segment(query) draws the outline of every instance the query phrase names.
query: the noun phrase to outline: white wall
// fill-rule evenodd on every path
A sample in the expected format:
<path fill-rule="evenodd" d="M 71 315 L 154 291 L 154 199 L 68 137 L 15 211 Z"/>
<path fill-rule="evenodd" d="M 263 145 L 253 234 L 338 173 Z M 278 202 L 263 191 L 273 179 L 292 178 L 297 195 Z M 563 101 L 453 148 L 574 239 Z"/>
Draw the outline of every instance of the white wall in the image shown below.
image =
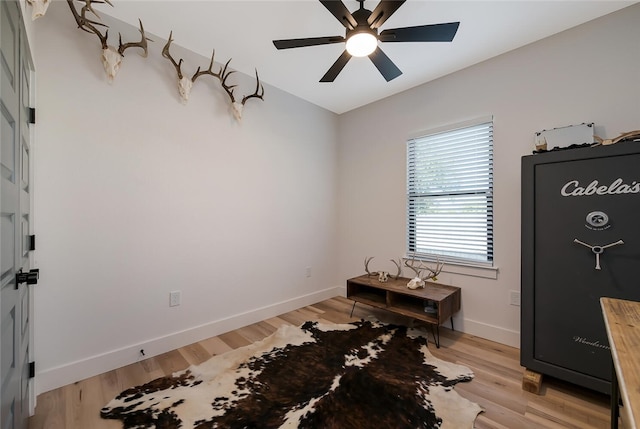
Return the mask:
<path fill-rule="evenodd" d="M 159 54 L 165 41 L 155 36 L 147 60 L 129 49 L 114 84 L 108 84 L 102 69 L 98 38 L 79 30 L 65 2 L 54 2 L 35 26 L 37 81 L 37 144 L 34 150 L 35 163 L 36 265 L 41 271 L 40 283 L 35 290 L 35 354 L 38 393 L 135 361 L 141 348 L 150 356 L 333 296 L 337 293 L 336 115 L 268 86 L 264 101 L 248 100 L 241 124 L 232 117 L 226 94 L 215 81 L 197 80 L 187 106 L 179 103 L 174 67 Z M 184 69 L 188 74 L 209 61 L 172 44 L 172 54 L 185 57 Z M 232 80 L 240 84 L 236 92 L 239 96 L 254 91 L 254 77 L 237 74 Z M 169 291 L 182 290 L 182 306 L 169 308 Z M 306 277 L 306 267 L 312 267 L 311 277 Z"/>
<path fill-rule="evenodd" d="M 462 311 L 455 317 L 455 325 L 459 330 L 519 347 L 520 318 L 519 308 L 509 305 L 509 290 L 520 290 L 520 164 L 522 156 L 532 154 L 535 131 L 594 121 L 596 135 L 609 138 L 640 128 L 640 25 L 640 3 L 628 8 L 395 96 L 341 115 L 339 130 L 339 272 L 342 280 L 362 273 L 364 256 L 375 256 L 379 265 L 405 254 L 406 164 L 405 143 L 409 134 L 486 115 L 494 115 L 494 212 L 495 264 L 498 268 L 497 280 L 448 273 L 438 277 L 440 282 L 462 287 Z"/>
<path fill-rule="evenodd" d="M 398 95 L 338 116 L 268 86 L 264 102 L 249 101 L 241 125 L 231 117 L 224 93 L 217 85 L 197 81 L 188 105 L 181 106 L 174 86 L 175 70 L 159 55 L 164 41 L 156 37 L 148 60 L 128 52 L 122 70 L 112 86 L 106 83 L 100 63 L 97 37 L 78 31 L 65 2 L 54 2 L 45 18 L 36 22 L 37 114 L 35 161 L 36 264 L 41 270 L 41 282 L 35 289 L 35 347 L 38 393 L 137 360 L 140 347 L 151 355 L 334 295 L 348 278 L 362 273 L 364 256 L 375 256 L 376 264 L 405 254 L 405 140 L 410 133 L 490 114 L 495 116 L 495 261 L 499 269 L 497 280 L 452 274 L 440 275 L 441 282 L 463 287 L 462 310 L 455 319 L 457 329 L 512 345 L 519 345 L 519 308 L 509 305 L 508 291 L 520 289 L 520 156 L 531 153 L 535 131 L 590 121 L 596 122 L 596 134 L 607 138 L 638 128 L 640 105 L 640 48 L 640 4 Z M 188 71 L 209 61 L 175 47 L 174 56 L 184 56 Z M 168 292 L 182 290 L 182 306 L 168 308 Z M 252 77 L 238 76 L 242 93 L 254 90 Z M 312 266 L 312 278 L 305 278 L 305 267 Z"/>

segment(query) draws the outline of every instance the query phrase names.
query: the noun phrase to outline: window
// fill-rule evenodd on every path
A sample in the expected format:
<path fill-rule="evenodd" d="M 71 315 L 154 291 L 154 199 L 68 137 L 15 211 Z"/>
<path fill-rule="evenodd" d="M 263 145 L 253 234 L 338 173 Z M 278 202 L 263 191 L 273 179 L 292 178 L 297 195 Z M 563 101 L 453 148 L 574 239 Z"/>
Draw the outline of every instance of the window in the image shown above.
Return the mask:
<path fill-rule="evenodd" d="M 408 195 L 407 220 L 407 249 L 410 256 L 426 260 L 438 260 L 455 264 L 483 266 L 493 266 L 493 119 L 482 120 L 428 133 L 407 142 Z"/>

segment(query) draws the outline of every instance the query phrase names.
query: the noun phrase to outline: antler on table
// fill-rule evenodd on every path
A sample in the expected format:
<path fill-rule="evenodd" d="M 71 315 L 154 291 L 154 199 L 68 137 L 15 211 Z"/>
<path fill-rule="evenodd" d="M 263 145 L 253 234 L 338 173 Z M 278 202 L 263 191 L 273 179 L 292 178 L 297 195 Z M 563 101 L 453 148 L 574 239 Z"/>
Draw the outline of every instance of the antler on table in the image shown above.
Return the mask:
<path fill-rule="evenodd" d="M 369 276 L 375 276 L 380 274 L 380 271 L 376 271 L 372 272 L 369 269 L 369 265 L 370 261 L 375 257 L 366 257 L 364 261 L 365 271 Z M 395 264 L 397 268 L 397 272 L 395 276 L 392 277 L 397 280 L 400 277 L 402 269 L 401 266 L 401 261 L 399 258 L 398 261 L 391 259 L 392 260 L 389 260 Z"/>
<path fill-rule="evenodd" d="M 429 280 L 430 279 L 437 280 L 437 276 L 441 273 L 444 264 L 437 260 L 435 270 L 424 264 L 424 263 L 413 258 L 405 260 L 404 264 L 416 274 L 416 278 L 418 278 L 423 281 Z M 429 272 L 428 276 L 424 276 L 422 274 L 425 270 Z"/>
<path fill-rule="evenodd" d="M 398 261 L 394 260 L 390 260 L 396 265 L 397 269 L 397 273 L 394 277 L 396 280 L 400 277 L 402 272 L 401 263 L 401 259 L 398 259 Z"/>
<path fill-rule="evenodd" d="M 378 273 L 370 273 L 368 265 L 370 262 L 374 257 L 366 257 L 364 261 L 365 269 L 366 273 L 370 276 L 376 275 Z"/>

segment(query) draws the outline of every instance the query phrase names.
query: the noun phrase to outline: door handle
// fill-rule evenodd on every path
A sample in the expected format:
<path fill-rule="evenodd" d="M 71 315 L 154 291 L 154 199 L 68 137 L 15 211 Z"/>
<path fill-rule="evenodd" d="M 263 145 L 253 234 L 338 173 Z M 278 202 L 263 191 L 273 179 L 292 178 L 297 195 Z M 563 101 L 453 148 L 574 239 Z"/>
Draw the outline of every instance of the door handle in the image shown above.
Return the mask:
<path fill-rule="evenodd" d="M 31 284 L 37 284 L 39 276 L 39 269 L 32 269 L 28 272 L 22 272 L 22 268 L 16 273 L 15 284 L 15 289 L 18 289 L 20 284 L 24 283 Z"/>

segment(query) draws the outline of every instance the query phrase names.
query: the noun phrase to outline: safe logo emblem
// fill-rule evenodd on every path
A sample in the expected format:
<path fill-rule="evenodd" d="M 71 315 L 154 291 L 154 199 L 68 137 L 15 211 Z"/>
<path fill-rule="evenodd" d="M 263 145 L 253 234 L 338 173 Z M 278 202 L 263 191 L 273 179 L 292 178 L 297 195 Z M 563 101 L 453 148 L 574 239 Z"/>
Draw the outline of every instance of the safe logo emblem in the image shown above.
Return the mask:
<path fill-rule="evenodd" d="M 593 211 L 586 215 L 587 228 L 601 230 L 608 228 L 609 218 L 607 214 L 601 211 Z"/>

